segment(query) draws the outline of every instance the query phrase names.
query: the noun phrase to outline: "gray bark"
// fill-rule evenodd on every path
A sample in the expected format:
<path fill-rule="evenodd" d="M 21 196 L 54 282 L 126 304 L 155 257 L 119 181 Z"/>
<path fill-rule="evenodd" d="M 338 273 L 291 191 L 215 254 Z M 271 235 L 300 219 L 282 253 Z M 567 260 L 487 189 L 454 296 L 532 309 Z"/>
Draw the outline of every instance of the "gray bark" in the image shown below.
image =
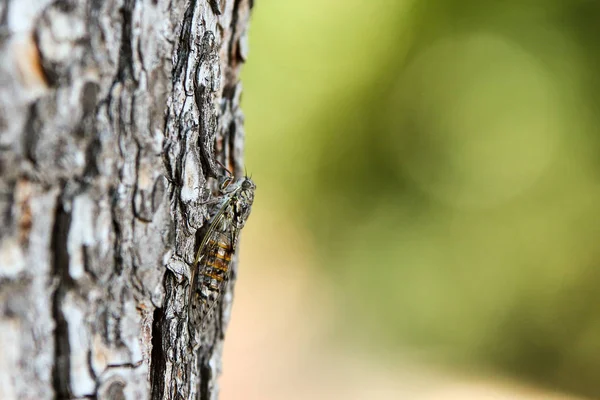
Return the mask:
<path fill-rule="evenodd" d="M 241 174 L 244 136 L 240 100 L 239 71 L 247 53 L 246 34 L 252 0 L 97 0 L 4 0 L 0 2 L 0 346 L 0 399 L 100 398 L 111 399 L 216 399 L 222 345 L 232 297 L 233 278 L 211 324 L 203 333 L 188 326 L 188 278 L 203 226 L 209 216 L 205 202 L 211 195 L 220 163 Z"/>

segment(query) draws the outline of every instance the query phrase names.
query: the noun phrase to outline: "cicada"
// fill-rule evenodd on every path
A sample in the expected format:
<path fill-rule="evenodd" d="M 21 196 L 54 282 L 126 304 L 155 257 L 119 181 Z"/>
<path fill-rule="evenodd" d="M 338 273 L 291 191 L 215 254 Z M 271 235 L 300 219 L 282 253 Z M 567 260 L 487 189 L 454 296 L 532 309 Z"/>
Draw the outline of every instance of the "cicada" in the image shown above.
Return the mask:
<path fill-rule="evenodd" d="M 254 198 L 255 184 L 249 177 L 235 178 L 227 175 L 218 186 L 220 192 L 218 210 L 214 216 L 204 236 L 196 255 L 191 274 L 189 294 L 190 314 L 190 321 L 196 326 L 200 326 L 202 331 L 207 325 L 208 319 L 219 300 L 225 285 L 231 276 L 230 265 L 238 244 L 240 232 L 244 226 L 249 216 Z"/>

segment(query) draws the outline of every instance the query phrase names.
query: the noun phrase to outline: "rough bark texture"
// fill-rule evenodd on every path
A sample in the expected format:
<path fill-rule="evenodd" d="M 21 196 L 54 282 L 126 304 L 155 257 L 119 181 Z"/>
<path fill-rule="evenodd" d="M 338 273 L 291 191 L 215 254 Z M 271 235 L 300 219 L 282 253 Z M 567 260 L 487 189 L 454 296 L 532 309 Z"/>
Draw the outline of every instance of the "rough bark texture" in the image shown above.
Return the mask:
<path fill-rule="evenodd" d="M 216 397 L 222 342 L 231 301 L 231 286 L 212 324 L 202 333 L 188 325 L 187 302 L 188 277 L 202 229 L 208 218 L 206 205 L 220 162 L 239 174 L 242 169 L 243 117 L 239 108 L 240 93 L 239 68 L 247 53 L 246 33 L 252 0 L 85 0 L 59 1 L 37 0 L 4 0 L 0 2 L 0 346 L 0 399 L 100 398 L 113 399 L 211 399 Z"/>

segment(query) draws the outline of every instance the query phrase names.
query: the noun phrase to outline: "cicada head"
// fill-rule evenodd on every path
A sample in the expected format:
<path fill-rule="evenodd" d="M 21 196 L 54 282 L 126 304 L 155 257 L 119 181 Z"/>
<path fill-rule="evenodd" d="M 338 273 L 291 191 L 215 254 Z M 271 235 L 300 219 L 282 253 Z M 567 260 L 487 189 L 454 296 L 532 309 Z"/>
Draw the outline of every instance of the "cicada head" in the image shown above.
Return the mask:
<path fill-rule="evenodd" d="M 247 177 L 238 179 L 236 191 L 232 198 L 232 201 L 234 205 L 234 219 L 236 226 L 240 229 L 245 225 L 250 213 L 254 198 L 254 194 L 256 187 L 253 181 Z"/>

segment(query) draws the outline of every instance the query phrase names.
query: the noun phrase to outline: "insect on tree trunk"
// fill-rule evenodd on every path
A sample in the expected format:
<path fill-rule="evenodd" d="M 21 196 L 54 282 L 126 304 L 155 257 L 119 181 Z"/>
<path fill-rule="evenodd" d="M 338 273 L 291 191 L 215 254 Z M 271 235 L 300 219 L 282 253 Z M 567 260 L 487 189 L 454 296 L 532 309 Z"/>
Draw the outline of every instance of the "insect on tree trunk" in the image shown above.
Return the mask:
<path fill-rule="evenodd" d="M 158 0 L 5 0 L 0 3 L 0 346 L 0 399 L 100 398 L 105 399 L 212 399 L 218 396 L 217 380 L 224 334 L 229 315 L 233 277 L 210 325 L 203 332 L 188 325 L 188 288 L 191 266 L 209 216 L 207 207 L 221 163 L 238 175 L 243 171 L 243 116 L 239 108 L 241 89 L 238 72 L 247 54 L 247 31 L 252 0 L 202 0 L 180 1 Z"/>

